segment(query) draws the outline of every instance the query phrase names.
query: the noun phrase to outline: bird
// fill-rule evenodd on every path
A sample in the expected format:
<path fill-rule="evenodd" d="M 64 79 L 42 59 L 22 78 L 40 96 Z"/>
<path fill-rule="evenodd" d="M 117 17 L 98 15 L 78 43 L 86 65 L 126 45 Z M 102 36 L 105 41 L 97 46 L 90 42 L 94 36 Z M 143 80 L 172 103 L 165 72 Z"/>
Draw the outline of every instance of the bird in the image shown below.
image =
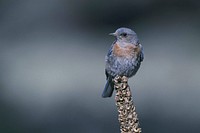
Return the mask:
<path fill-rule="evenodd" d="M 135 75 L 139 68 L 144 58 L 144 55 L 143 48 L 138 38 L 136 33 L 132 30 L 128 28 L 122 27 L 123 28 L 119 28 L 113 33 L 108 34 L 111 35 L 115 37 L 115 41 L 112 44 L 105 58 L 105 68 L 106 82 L 102 96 L 103 98 L 107 98 L 111 97 L 114 89 L 114 85 L 113 80 L 116 76 L 125 76 L 128 78 L 130 78 Z"/>

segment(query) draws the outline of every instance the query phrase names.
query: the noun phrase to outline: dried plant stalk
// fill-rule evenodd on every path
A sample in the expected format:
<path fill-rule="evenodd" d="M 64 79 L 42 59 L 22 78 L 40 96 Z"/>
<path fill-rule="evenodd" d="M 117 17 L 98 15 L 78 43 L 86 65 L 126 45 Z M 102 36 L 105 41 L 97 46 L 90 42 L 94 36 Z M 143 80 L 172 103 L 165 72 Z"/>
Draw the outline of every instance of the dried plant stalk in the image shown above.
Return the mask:
<path fill-rule="evenodd" d="M 115 97 L 116 105 L 118 110 L 119 116 L 118 114 L 118 119 L 120 123 L 120 127 L 121 133 L 141 133 L 141 128 L 139 128 L 139 121 L 137 117 L 137 115 L 134 104 L 133 103 L 131 92 L 130 88 L 128 84 L 128 78 L 124 76 L 123 77 L 117 76 L 116 76 L 113 81 L 114 81 L 114 87 L 116 91 L 116 95 Z"/>

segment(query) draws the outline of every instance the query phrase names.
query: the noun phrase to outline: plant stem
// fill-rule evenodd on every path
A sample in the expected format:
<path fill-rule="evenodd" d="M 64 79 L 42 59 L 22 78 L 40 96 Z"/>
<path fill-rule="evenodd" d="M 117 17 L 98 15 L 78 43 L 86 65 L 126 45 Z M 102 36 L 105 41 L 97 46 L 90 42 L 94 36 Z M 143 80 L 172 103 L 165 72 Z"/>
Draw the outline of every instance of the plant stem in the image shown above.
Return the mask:
<path fill-rule="evenodd" d="M 114 85 L 114 89 L 115 87 L 116 93 L 115 100 L 119 115 L 118 116 L 118 121 L 119 119 L 121 133 L 141 133 L 141 128 L 139 128 L 139 121 L 137 117 L 137 115 L 134 104 L 133 103 L 131 92 L 130 88 L 128 84 L 128 78 L 124 76 L 123 77 L 117 76 L 113 79 Z"/>

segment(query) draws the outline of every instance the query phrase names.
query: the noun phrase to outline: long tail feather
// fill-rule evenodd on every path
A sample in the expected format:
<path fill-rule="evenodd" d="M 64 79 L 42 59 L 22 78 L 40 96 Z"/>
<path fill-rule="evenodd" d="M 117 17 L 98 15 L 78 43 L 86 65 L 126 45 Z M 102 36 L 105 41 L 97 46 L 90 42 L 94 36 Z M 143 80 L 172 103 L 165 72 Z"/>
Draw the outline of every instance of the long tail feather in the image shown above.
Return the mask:
<path fill-rule="evenodd" d="M 112 83 L 112 81 L 109 77 L 108 79 L 104 89 L 102 96 L 104 98 L 111 97 L 114 89 L 114 87 Z"/>

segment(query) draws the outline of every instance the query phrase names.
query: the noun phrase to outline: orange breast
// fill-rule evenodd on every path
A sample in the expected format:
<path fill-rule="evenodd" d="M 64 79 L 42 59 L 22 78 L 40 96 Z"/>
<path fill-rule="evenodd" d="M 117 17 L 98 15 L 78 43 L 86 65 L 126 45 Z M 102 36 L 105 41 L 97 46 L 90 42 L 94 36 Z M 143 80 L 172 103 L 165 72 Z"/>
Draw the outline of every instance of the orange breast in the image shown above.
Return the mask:
<path fill-rule="evenodd" d="M 138 55 L 140 51 L 140 47 L 138 46 L 136 46 L 131 44 L 124 47 L 119 46 L 121 45 L 115 44 L 113 48 L 113 54 L 116 56 L 120 57 L 124 57 L 128 58 L 133 57 Z"/>

